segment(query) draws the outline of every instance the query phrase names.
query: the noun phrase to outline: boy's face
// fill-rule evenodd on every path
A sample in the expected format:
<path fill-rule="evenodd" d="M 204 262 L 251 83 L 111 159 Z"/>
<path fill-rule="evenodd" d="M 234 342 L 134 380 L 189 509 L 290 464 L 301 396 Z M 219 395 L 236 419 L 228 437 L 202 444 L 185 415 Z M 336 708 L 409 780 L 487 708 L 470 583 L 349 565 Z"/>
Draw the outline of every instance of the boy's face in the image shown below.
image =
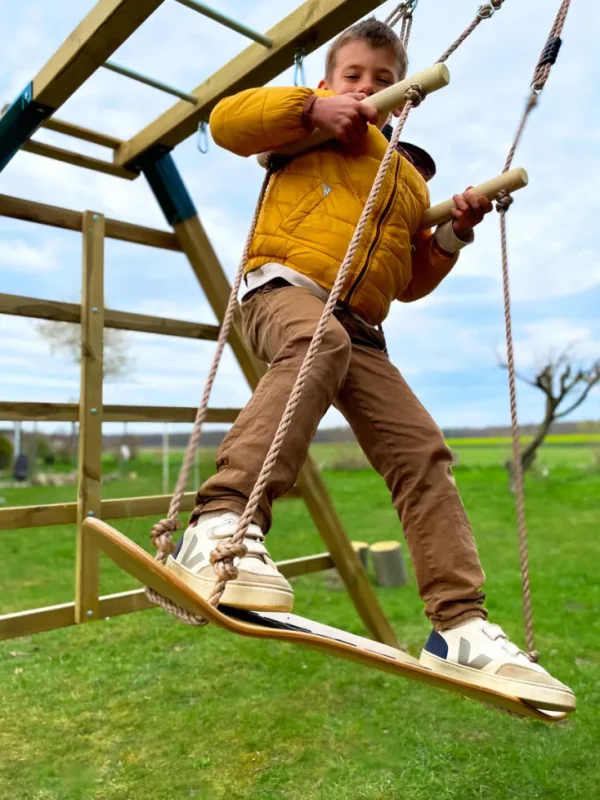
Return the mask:
<path fill-rule="evenodd" d="M 397 56 L 391 48 L 387 47 L 373 48 L 366 42 L 359 40 L 354 40 L 344 45 L 337 53 L 332 74 L 319 82 L 319 88 L 328 89 L 340 94 L 355 92 L 360 92 L 370 96 L 399 81 Z M 379 127 L 385 123 L 386 114 Z"/>

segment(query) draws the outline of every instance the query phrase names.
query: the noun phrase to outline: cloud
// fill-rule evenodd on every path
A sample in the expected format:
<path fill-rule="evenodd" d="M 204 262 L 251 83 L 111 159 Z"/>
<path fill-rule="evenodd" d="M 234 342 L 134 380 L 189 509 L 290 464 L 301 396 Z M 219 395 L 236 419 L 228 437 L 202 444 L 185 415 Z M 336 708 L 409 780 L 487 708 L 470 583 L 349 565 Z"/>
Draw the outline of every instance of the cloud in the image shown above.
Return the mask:
<path fill-rule="evenodd" d="M 30 244 L 22 240 L 12 240 L 0 239 L 0 272 L 7 271 L 15 271 L 21 273 L 44 273 L 56 271 L 60 268 L 59 256 L 61 252 L 61 245 L 54 241 L 47 241 L 38 246 Z"/>
<path fill-rule="evenodd" d="M 517 363 L 528 366 L 546 344 L 557 347 L 576 336 L 588 357 L 592 357 L 600 338 L 596 321 L 600 298 L 600 258 L 594 230 L 600 204 L 590 178 L 600 170 L 598 101 L 600 66 L 595 56 L 600 18 L 574 3 L 566 25 L 562 51 L 514 161 L 529 170 L 530 186 L 518 193 L 507 217 Z M 475 244 L 462 252 L 457 268 L 434 294 L 416 304 L 396 304 L 384 326 L 391 355 L 435 415 L 445 423 L 507 419 L 503 379 L 495 360 L 504 338 L 498 224 L 494 214 L 478 229 Z M 481 25 L 450 61 L 451 86 L 431 96 L 410 117 L 403 138 L 428 148 L 439 166 L 431 188 L 433 203 L 501 171 L 521 113 L 533 69 L 555 13 L 553 4 L 510 4 Z M 114 55 L 112 60 L 189 91 L 250 44 L 243 37 L 175 3 L 166 3 Z M 264 173 L 253 160 L 235 157 L 210 143 L 209 155 L 201 155 L 192 136 L 172 154 L 229 279 L 237 267 Z M 165 220 L 143 177 L 132 183 L 21 152 L 3 172 L 3 192 L 67 208 L 95 210 L 115 218 L 167 229 Z M 105 271 L 107 304 L 112 308 L 213 323 L 215 317 L 183 255 L 107 240 Z M 81 240 L 76 233 L 49 232 L 40 226 L 0 218 L 0 266 L 8 291 L 78 302 Z M 215 344 L 141 335 L 130 338 L 135 363 L 131 375 L 106 387 L 107 402 L 196 405 Z M 94 5 L 94 0 L 75 0 L 63 5 L 31 0 L 9 6 L 0 34 L 4 68 L 0 77 L 0 92 L 6 101 L 18 93 Z M 132 136 L 176 101 L 168 96 L 101 69 L 67 103 L 57 116 L 122 138 Z M 10 394 L 17 399 L 69 399 L 77 385 L 77 367 L 56 356 L 51 357 L 29 321 L 0 318 L 3 362 L 11 372 L 31 379 L 30 359 L 40 359 L 39 382 L 16 383 Z M 473 0 L 423 1 L 416 12 L 410 51 L 411 71 L 431 64 L 474 17 Z M 219 10 L 263 32 L 299 5 L 301 1 L 221 0 Z M 248 397 L 245 381 L 228 349 L 212 398 L 215 405 L 239 405 Z M 35 137 L 97 157 L 110 158 L 110 151 L 42 129 Z M 323 73 L 324 47 L 306 59 L 307 81 L 314 86 Z M 398 3 L 389 0 L 375 11 L 383 19 Z M 291 84 L 291 66 L 271 83 Z M 331 410 L 323 424 L 340 424 L 340 414 Z M 469 384 L 469 402 L 460 386 Z"/>
<path fill-rule="evenodd" d="M 600 359 L 600 326 L 595 332 L 591 325 L 577 324 L 566 318 L 552 318 L 525 324 L 516 345 L 519 356 L 519 365 L 535 369 L 543 366 L 568 350 L 574 360 L 594 361 Z"/>

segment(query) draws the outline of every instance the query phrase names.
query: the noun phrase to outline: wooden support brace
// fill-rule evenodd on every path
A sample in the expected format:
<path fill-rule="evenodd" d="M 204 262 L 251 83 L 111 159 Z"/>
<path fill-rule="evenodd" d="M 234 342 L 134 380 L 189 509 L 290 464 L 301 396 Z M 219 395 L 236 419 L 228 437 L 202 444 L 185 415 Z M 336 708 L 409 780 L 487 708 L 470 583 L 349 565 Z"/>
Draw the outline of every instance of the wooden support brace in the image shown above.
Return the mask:
<path fill-rule="evenodd" d="M 382 4 L 383 0 L 306 0 L 265 34 L 272 43 L 272 47 L 266 48 L 259 44 L 251 45 L 194 90 L 192 94 L 199 99 L 195 107 L 181 100 L 118 149 L 115 155 L 115 162 L 121 165 L 137 163 L 142 155 L 156 144 L 169 150 L 196 132 L 200 121 L 207 118 L 214 107 L 222 98 L 248 88 L 264 85 L 292 65 L 296 49 L 301 46 L 307 56 L 342 30 L 369 13 Z"/>
<path fill-rule="evenodd" d="M 0 194 L 0 216 L 27 221 L 73 231 L 81 232 L 82 226 L 82 216 L 81 212 Z M 106 218 L 105 223 L 105 237 L 133 243 L 140 244 L 178 252 L 181 248 L 174 234 L 170 232 Z"/>
<path fill-rule="evenodd" d="M 52 145 L 34 140 L 31 140 L 22 146 L 22 151 L 42 156 L 65 163 L 128 180 L 134 180 L 139 177 L 139 173 L 120 166 L 111 162 L 78 153 Z"/>
<path fill-rule="evenodd" d="M 44 527 L 59 525 L 72 524 L 77 521 L 77 503 L 60 503 L 41 506 L 0 507 L 0 531 L 7 530 Z M 125 519 L 163 515 L 167 513 L 172 495 L 171 494 L 101 500 L 100 509 L 100 517 L 104 520 Z M 196 504 L 196 492 L 185 492 L 181 506 L 181 512 L 193 511 Z M 301 492 L 295 487 L 278 500 L 298 499 Z"/>
<path fill-rule="evenodd" d="M 41 126 L 59 133 L 91 143 L 111 149 L 116 149 L 124 142 L 121 139 L 77 125 L 73 123 L 53 117 L 51 117 L 42 121 Z M 0 114 L 4 114 L 10 108 L 9 104 L 5 104 L 0 110 Z"/>
<path fill-rule="evenodd" d="M 83 127 L 67 121 L 51 117 L 41 125 L 50 130 L 84 141 L 114 150 L 121 146 L 123 140 L 112 136 Z"/>
<path fill-rule="evenodd" d="M 0 641 L 26 636 L 75 625 L 75 603 L 66 603 L 58 605 L 7 614 L 0 616 Z M 144 589 L 135 589 L 99 597 L 99 619 L 104 619 L 144 610 L 157 608 L 147 599 Z M 281 573 L 289 579 L 329 569 L 333 563 L 329 554 L 324 553 L 305 557 L 278 562 L 277 566 Z"/>
<path fill-rule="evenodd" d="M 103 422 L 150 422 L 193 423 L 197 412 L 197 408 L 187 407 L 140 406 L 117 405 L 103 405 L 102 410 Z M 22 402 L 10 402 L 0 402 L 0 421 L 31 421 L 62 422 L 77 421 L 79 417 L 79 405 L 73 404 Z M 234 422 L 239 414 L 241 409 L 229 408 L 212 408 L 207 411 L 206 423 L 211 424 L 225 424 Z"/>
<path fill-rule="evenodd" d="M 57 110 L 74 93 L 141 25 L 162 4 L 163 0 L 98 0 L 88 14 L 54 54 L 33 80 L 33 100 Z"/>
<path fill-rule="evenodd" d="M 102 440 L 103 331 L 104 283 L 104 220 L 103 215 L 87 211 L 83 215 L 83 252 L 81 326 L 81 380 L 79 426 L 79 472 L 75 618 L 77 622 L 85 622 L 98 617 L 99 605 L 99 552 L 91 537 L 83 535 L 82 523 L 89 516 L 101 516 Z"/>
<path fill-rule="evenodd" d="M 209 341 L 217 341 L 219 330 L 218 326 L 204 324 L 105 309 L 104 316 L 104 328 L 150 333 Z M 73 323 L 79 324 L 81 319 L 81 305 L 6 294 L 0 294 L 0 314 Z"/>

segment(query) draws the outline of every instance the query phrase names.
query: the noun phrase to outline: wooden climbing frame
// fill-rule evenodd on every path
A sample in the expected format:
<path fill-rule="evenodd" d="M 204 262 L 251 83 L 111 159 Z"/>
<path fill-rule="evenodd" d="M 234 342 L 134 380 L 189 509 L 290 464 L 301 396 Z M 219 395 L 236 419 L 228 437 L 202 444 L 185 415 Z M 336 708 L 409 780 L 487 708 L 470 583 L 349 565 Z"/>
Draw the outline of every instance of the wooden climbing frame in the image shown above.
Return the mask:
<path fill-rule="evenodd" d="M 210 621 L 238 634 L 287 640 L 440 686 L 523 716 L 555 721 L 575 708 L 574 696 L 550 700 L 544 709 L 535 709 L 520 699 L 437 675 L 394 647 L 396 637 L 381 610 L 358 557 L 344 533 L 313 462 L 309 459 L 298 476 L 297 485 L 330 552 L 280 565 L 287 576 L 336 566 L 362 619 L 380 645 L 297 617 L 228 610 L 218 605 L 227 580 L 235 577 L 232 562 L 245 534 L 300 397 L 303 384 L 319 344 L 411 109 L 419 105 L 429 91 L 446 84 L 448 75 L 443 63 L 479 25 L 502 7 L 504 0 L 493 0 L 480 8 L 475 19 L 427 73 L 437 75 L 438 86 L 428 87 L 426 78 L 408 80 L 402 88 L 404 107 L 310 345 L 248 505 L 227 548 L 214 550 L 211 559 L 219 579 L 208 602 L 202 601 L 159 563 L 172 546 L 170 537 L 188 500 L 183 490 L 202 423 L 211 418 L 207 400 L 225 342 L 231 346 L 252 389 L 267 369 L 250 353 L 241 333 L 236 297 L 248 250 L 247 246 L 232 291 L 168 151 L 194 131 L 222 96 L 266 82 L 300 46 L 307 52 L 380 3 L 375 0 L 309 0 L 264 36 L 242 30 L 257 42 L 193 93 L 183 93 L 107 62 L 106 58 L 163 0 L 101 0 L 88 17 L 0 119 L 0 171 L 19 148 L 131 179 L 143 172 L 173 230 L 174 239 L 158 232 L 105 220 L 101 214 L 87 211 L 82 215 L 33 204 L 33 220 L 83 230 L 83 289 L 81 306 L 45 303 L 38 299 L 0 296 L 0 312 L 36 317 L 48 310 L 53 320 L 69 316 L 82 327 L 81 400 L 77 411 L 80 424 L 79 500 L 56 508 L 0 510 L 0 527 L 17 527 L 19 520 L 77 520 L 78 536 L 75 603 L 0 617 L 0 639 L 53 628 L 149 606 L 143 591 L 99 598 L 99 555 L 101 549 L 126 571 L 146 584 L 148 595 L 181 618 L 198 625 Z M 98 517 L 109 518 L 109 504 L 129 502 L 148 511 L 147 497 L 128 501 L 101 501 L 102 419 L 109 409 L 102 404 L 102 341 L 105 314 L 115 328 L 137 324 L 136 330 L 171 329 L 172 334 L 208 338 L 184 323 L 105 311 L 103 303 L 103 246 L 109 229 L 120 231 L 122 237 L 144 237 L 186 254 L 219 322 L 216 353 L 202 403 L 195 416 L 193 434 L 168 516 L 152 531 L 160 550 L 156 560 Z M 182 101 L 126 143 L 106 137 L 105 145 L 113 150 L 113 162 L 100 163 L 31 141 L 31 136 L 89 75 L 102 65 L 181 97 Z M 507 336 L 510 351 L 510 308 L 508 293 L 505 216 L 511 201 L 509 193 L 527 184 L 524 170 L 508 170 L 532 104 L 530 100 L 502 175 L 476 189 L 497 201 L 501 212 Z M 562 0 L 547 51 L 542 54 L 532 86 L 534 93 L 542 89 L 560 45 L 560 35 L 570 0 Z M 533 641 L 527 573 L 524 516 L 519 525 L 526 602 L 528 643 Z M 63 131 L 98 143 L 102 135 L 55 119 Z M 401 3 L 403 21 L 402 38 L 408 43 L 415 3 Z M 430 210 L 425 226 L 441 222 L 451 213 L 450 201 Z M 514 391 L 511 383 L 511 406 L 516 456 L 519 448 Z M 44 419 L 55 418 L 51 414 L 74 414 L 75 409 L 46 405 Z M 3 197 L 5 208 L 14 209 L 25 202 Z M 159 409 L 146 410 L 154 420 L 166 418 Z M 273 159 L 269 158 L 263 193 L 267 186 Z M 203 13 L 199 3 L 179 1 Z M 13 404 L 13 413 L 23 410 L 26 404 Z M 84 69 L 77 72 L 77 60 L 84 59 Z M 523 510 L 521 485 L 519 505 Z M 253 234 L 257 211 L 248 242 Z"/>
<path fill-rule="evenodd" d="M 216 341 L 220 327 L 105 309 L 103 299 L 104 237 L 185 253 L 218 321 L 222 321 L 230 291 L 228 280 L 170 156 L 164 153 L 192 134 L 222 96 L 269 81 L 293 63 L 294 53 L 300 44 L 307 54 L 379 5 L 383 0 L 308 0 L 265 34 L 270 43 L 254 43 L 191 93 L 198 101 L 181 101 L 128 142 L 53 117 L 63 104 L 164 1 L 160 0 L 101 0 L 35 77 L 18 102 L 6 107 L 0 121 L 0 170 L 19 149 L 131 180 L 145 174 L 172 228 L 172 233 L 110 219 L 94 211 L 79 212 L 0 194 L 0 215 L 83 233 L 83 291 L 80 305 L 0 293 L 0 314 L 78 323 L 82 326 L 81 400 L 79 404 L 0 402 L 0 418 L 7 420 L 80 421 L 80 452 L 77 502 L 0 509 L 0 530 L 77 523 L 76 596 L 74 602 L 0 616 L 0 639 L 12 638 L 150 608 L 142 589 L 99 597 L 99 550 L 91 539 L 82 535 L 85 520 L 164 515 L 169 505 L 170 496 L 101 499 L 101 424 L 114 421 L 192 422 L 196 409 L 102 404 L 102 329 L 106 327 L 209 341 Z M 288 578 L 336 567 L 366 627 L 374 639 L 395 646 L 396 637 L 352 548 L 314 462 L 309 458 L 298 476 L 297 485 L 286 497 L 302 497 L 329 552 L 282 562 L 278 566 Z M 111 149 L 113 161 L 94 159 L 30 140 L 40 125 Z M 251 388 L 255 388 L 266 367 L 253 356 L 243 339 L 237 315 L 228 341 Z M 209 409 L 206 422 L 233 422 L 240 409 Z M 174 211 L 168 195 L 175 185 L 183 197 Z M 193 510 L 195 493 L 184 495 L 181 511 Z M 16 113 L 17 106 L 38 117 L 32 122 Z"/>

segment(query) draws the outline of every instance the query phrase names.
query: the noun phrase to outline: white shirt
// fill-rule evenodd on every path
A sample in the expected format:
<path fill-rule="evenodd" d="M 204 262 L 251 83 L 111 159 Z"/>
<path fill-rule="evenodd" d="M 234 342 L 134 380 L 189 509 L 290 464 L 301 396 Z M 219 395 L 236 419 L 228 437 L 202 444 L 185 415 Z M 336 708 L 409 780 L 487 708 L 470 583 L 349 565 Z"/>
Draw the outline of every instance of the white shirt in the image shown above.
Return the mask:
<path fill-rule="evenodd" d="M 328 296 L 328 292 L 313 280 L 291 268 L 275 262 L 270 262 L 246 274 L 245 278 L 246 288 L 241 295 L 241 299 L 250 292 L 276 278 L 280 278 L 295 286 L 306 289 L 314 294 L 326 303 Z M 454 232 L 451 221 L 437 227 L 434 235 L 439 246 L 448 253 L 453 254 L 457 252 L 473 240 L 465 241 L 458 238 Z M 358 315 L 354 315 L 360 320 L 364 322 Z"/>

